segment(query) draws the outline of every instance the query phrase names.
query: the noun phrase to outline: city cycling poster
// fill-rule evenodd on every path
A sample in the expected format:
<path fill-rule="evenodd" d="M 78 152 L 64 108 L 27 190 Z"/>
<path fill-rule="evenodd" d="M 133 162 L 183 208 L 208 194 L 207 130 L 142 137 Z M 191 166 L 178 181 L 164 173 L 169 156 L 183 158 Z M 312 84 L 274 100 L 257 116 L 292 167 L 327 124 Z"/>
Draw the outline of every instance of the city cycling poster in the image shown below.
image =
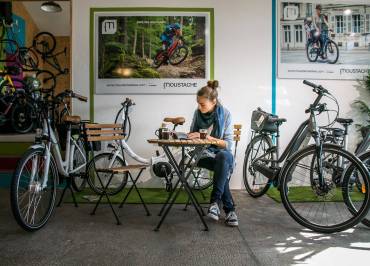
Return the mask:
<path fill-rule="evenodd" d="M 333 1 L 324 0 L 320 1 L 289 1 L 277 0 L 277 20 L 276 24 L 277 34 L 277 70 L 278 78 L 307 79 L 345 79 L 350 80 L 361 79 L 370 72 L 370 2 L 361 0 Z"/>
<path fill-rule="evenodd" d="M 91 12 L 93 40 L 92 39 L 93 78 L 94 90 L 96 94 L 194 94 L 198 88 L 204 85 L 213 75 L 213 9 L 181 9 L 139 8 L 135 9 L 125 8 L 92 8 Z"/>

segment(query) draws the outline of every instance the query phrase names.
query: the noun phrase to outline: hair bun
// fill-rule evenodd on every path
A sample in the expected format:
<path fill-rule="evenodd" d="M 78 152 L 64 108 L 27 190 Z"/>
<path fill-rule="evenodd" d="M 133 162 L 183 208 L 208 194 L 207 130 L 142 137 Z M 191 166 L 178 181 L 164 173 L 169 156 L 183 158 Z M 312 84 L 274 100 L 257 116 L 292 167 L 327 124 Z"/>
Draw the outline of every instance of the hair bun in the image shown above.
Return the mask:
<path fill-rule="evenodd" d="M 207 86 L 212 88 L 213 89 L 217 89 L 219 86 L 219 82 L 216 80 L 211 80 L 207 82 Z"/>

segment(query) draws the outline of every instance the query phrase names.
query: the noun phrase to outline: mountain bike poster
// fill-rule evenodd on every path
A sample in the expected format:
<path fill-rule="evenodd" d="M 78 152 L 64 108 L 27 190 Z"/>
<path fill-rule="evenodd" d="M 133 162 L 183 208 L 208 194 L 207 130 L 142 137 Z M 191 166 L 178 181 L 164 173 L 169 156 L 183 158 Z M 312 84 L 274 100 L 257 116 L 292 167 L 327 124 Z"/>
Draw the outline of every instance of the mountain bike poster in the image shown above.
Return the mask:
<path fill-rule="evenodd" d="M 359 0 L 331 1 L 326 0 L 318 1 L 314 0 L 308 1 L 288 1 L 278 0 L 276 8 L 277 12 L 276 18 L 277 66 L 277 78 L 304 79 L 326 79 L 349 80 L 361 79 L 370 72 L 370 1 Z"/>
<path fill-rule="evenodd" d="M 140 8 L 92 8 L 90 12 L 91 24 L 91 53 L 92 65 L 90 70 L 92 84 L 95 94 L 193 94 L 213 76 L 213 9 L 196 8 Z"/>

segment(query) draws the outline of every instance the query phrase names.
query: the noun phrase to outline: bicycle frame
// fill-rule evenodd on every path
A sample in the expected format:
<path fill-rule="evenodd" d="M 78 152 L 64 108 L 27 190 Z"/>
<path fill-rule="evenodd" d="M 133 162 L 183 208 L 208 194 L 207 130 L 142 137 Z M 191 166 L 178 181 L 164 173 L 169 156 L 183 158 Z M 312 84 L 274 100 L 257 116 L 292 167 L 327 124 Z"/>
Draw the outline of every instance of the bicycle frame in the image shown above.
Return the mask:
<path fill-rule="evenodd" d="M 45 64 L 45 62 L 47 63 L 51 66 L 56 70 L 59 72 L 56 75 L 56 76 L 63 75 L 68 73 L 68 69 L 67 68 L 63 69 L 62 68 L 58 61 L 57 56 L 65 52 L 63 51 L 58 53 L 50 55 L 46 54 L 42 54 L 42 59 Z M 51 59 L 53 60 L 48 60 Z"/>
<path fill-rule="evenodd" d="M 63 161 L 60 149 L 59 143 L 56 136 L 55 132 L 51 126 L 50 119 L 43 119 L 43 136 L 48 140 L 46 144 L 41 146 L 41 147 L 45 148 L 45 157 L 44 172 L 42 188 L 46 187 L 47 183 L 49 167 L 52 156 L 56 164 L 59 173 L 63 176 L 69 176 L 73 174 L 81 169 L 86 166 L 87 162 L 85 152 L 77 145 L 76 141 L 72 138 L 71 133 L 71 126 L 69 125 L 67 132 L 65 157 Z M 76 168 L 73 168 L 74 154 L 76 148 L 82 157 L 85 162 Z M 33 148 L 40 147 L 40 143 L 30 147 Z M 33 181 L 34 175 L 33 173 L 31 176 L 31 181 Z"/>
<path fill-rule="evenodd" d="M 299 127 L 291 140 L 281 155 L 279 155 L 279 150 L 280 146 L 279 141 L 280 136 L 279 131 L 279 126 L 276 135 L 276 145 L 274 145 L 272 149 L 268 149 L 265 153 L 260 156 L 252 161 L 251 164 L 252 165 L 259 160 L 266 162 L 271 162 L 273 166 L 269 168 L 273 170 L 278 170 L 277 175 L 273 174 L 273 181 L 277 178 L 278 182 L 280 179 L 281 169 L 280 164 L 287 159 L 297 151 L 302 148 L 304 148 L 308 144 L 311 137 L 314 139 L 316 148 L 316 158 L 318 166 L 319 172 L 319 182 L 321 186 L 324 183 L 322 175 L 322 160 L 321 156 L 322 148 L 322 142 L 320 138 L 319 129 L 316 122 L 315 113 L 315 108 L 319 103 L 324 94 L 319 94 L 309 109 L 310 115 L 309 119 L 303 122 Z M 272 159 L 266 159 L 265 157 L 270 154 L 272 155 Z M 276 155 L 275 160 L 274 158 L 274 154 Z"/>
<path fill-rule="evenodd" d="M 177 38 L 173 43 L 168 49 L 168 53 L 169 57 L 171 56 L 176 49 L 180 42 L 179 38 L 178 40 Z"/>
<path fill-rule="evenodd" d="M 268 161 L 272 162 L 274 168 L 275 167 L 279 167 L 282 162 L 291 155 L 295 152 L 301 148 L 306 147 L 311 137 L 309 130 L 309 120 L 305 120 L 299 127 L 285 149 L 281 155 L 279 153 L 280 146 L 279 139 L 280 139 L 279 130 L 275 136 L 276 138 L 276 145 L 274 145 L 275 149 L 266 152 L 257 158 L 254 159 L 253 162 L 263 158 L 267 155 L 272 153 L 275 152 L 275 156 L 274 157 L 278 159 L 263 159 L 264 161 Z M 266 135 L 268 134 L 264 133 L 262 134 Z"/>

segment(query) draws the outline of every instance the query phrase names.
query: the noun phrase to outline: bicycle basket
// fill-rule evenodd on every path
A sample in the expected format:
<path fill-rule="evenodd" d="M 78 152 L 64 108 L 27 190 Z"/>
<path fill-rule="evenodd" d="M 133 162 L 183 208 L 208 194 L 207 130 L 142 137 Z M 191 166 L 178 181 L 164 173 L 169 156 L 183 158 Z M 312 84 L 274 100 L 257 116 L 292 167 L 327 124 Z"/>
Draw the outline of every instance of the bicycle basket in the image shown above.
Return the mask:
<path fill-rule="evenodd" d="M 274 115 L 266 112 L 261 109 L 262 108 L 258 108 L 252 112 L 251 125 L 251 129 L 257 132 L 267 132 L 272 133 L 277 132 L 277 125 L 274 123 L 269 122 L 269 118 L 272 117 L 278 117 Z"/>

